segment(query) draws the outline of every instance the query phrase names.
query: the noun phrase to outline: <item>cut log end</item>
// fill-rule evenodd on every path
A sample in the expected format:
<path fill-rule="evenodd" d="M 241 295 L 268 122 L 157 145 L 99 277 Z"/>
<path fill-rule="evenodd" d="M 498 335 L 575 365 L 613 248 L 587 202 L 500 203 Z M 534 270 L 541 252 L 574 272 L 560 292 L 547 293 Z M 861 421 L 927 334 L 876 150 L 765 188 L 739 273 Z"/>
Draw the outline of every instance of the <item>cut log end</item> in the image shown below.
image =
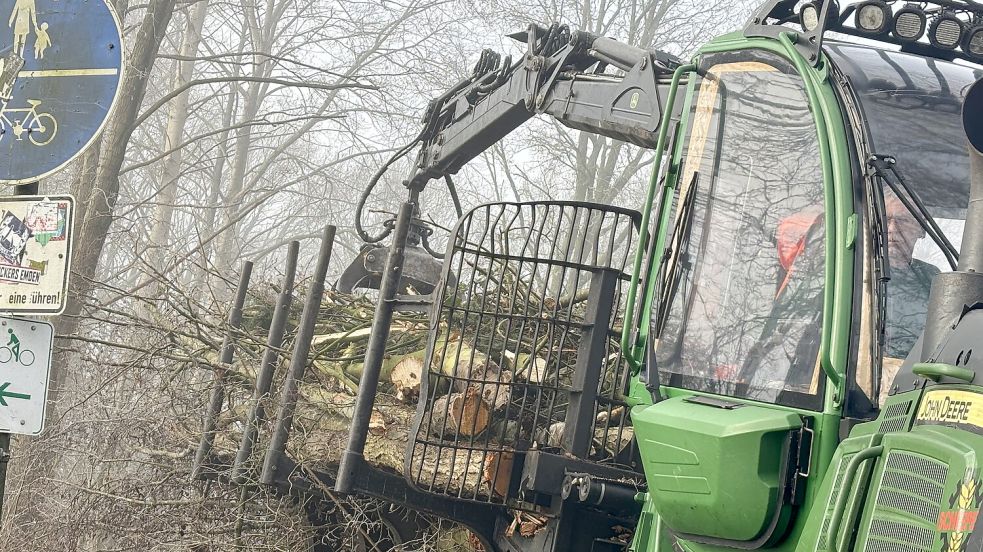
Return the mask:
<path fill-rule="evenodd" d="M 503 451 L 499 452 L 490 452 L 486 454 L 483 481 L 492 491 L 496 496 L 507 497 L 511 481 L 514 457 L 513 453 L 509 451 Z"/>
<path fill-rule="evenodd" d="M 419 397 L 421 382 L 423 371 L 423 363 L 422 358 L 415 356 L 409 356 L 400 361 L 393 369 L 390 377 L 397 400 L 406 403 L 415 403 Z"/>
<path fill-rule="evenodd" d="M 438 436 L 474 436 L 483 432 L 489 426 L 491 419 L 491 409 L 486 401 L 472 388 L 463 393 L 453 393 L 439 398 L 434 401 L 431 414 L 431 432 Z"/>

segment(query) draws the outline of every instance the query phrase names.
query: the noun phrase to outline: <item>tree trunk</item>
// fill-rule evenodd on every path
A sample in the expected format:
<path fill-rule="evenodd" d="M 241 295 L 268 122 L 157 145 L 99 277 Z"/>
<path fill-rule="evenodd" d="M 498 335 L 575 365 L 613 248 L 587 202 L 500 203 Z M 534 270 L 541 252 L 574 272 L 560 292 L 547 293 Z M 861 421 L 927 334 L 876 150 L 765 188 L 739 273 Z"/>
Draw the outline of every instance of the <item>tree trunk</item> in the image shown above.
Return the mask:
<path fill-rule="evenodd" d="M 147 250 L 149 267 L 155 272 L 164 271 L 175 205 L 178 194 L 178 179 L 181 173 L 183 157 L 182 143 L 189 113 L 190 89 L 181 93 L 172 101 L 167 123 L 162 151 L 168 155 L 164 160 L 160 188 L 157 194 L 157 204 L 152 221 L 153 225 Z M 201 0 L 191 8 L 188 15 L 183 38 L 178 53 L 177 69 L 172 88 L 176 89 L 185 85 L 192 80 L 196 61 L 192 59 L 196 56 L 201 39 L 202 30 L 208 9 L 208 0 Z M 153 297 L 159 296 L 162 290 L 162 284 L 157 284 L 152 292 Z"/>
<path fill-rule="evenodd" d="M 249 191 L 245 184 L 246 175 L 250 160 L 252 136 L 252 126 L 246 125 L 235 131 L 236 137 L 229 181 L 224 195 L 226 200 L 224 219 L 226 223 L 237 220 L 245 196 Z M 274 18 L 269 12 L 273 2 L 267 2 L 267 13 L 263 21 L 259 20 L 255 10 L 247 10 L 247 20 L 254 51 L 252 77 L 259 79 L 270 76 L 273 66 L 269 57 L 272 53 L 273 41 L 276 35 L 272 30 L 276 28 Z M 225 229 L 217 241 L 215 266 L 220 270 L 227 270 L 233 265 L 238 253 L 236 225 Z M 267 83 L 256 81 L 247 84 L 240 123 L 248 123 L 254 120 L 262 104 L 263 91 L 268 87 Z M 232 291 L 225 286 L 218 291 L 228 294 Z M 219 295 L 220 300 L 224 297 Z"/>
<path fill-rule="evenodd" d="M 176 0 L 151 0 L 132 46 L 123 87 L 113 115 L 109 121 L 97 146 L 86 154 L 80 175 L 72 185 L 72 191 L 79 200 L 79 207 L 72 264 L 73 275 L 65 314 L 55 320 L 56 335 L 62 336 L 74 334 L 78 328 L 83 308 L 83 300 L 92 292 L 92 285 L 109 229 L 114 217 L 114 211 L 119 192 L 119 173 L 129 141 L 161 43 L 171 20 Z M 64 383 L 67 367 L 72 366 L 68 344 L 60 342 L 52 363 L 49 395 L 50 401 L 49 420 L 57 421 L 57 399 Z"/>

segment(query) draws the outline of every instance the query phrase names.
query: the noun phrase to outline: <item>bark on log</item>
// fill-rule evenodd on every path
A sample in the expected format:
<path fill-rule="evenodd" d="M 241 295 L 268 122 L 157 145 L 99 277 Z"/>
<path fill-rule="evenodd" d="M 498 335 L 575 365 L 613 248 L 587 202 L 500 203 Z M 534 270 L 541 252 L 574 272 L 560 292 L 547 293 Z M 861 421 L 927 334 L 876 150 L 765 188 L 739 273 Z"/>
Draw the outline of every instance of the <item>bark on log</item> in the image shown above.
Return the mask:
<path fill-rule="evenodd" d="M 505 351 L 503 355 L 508 362 L 516 380 L 531 383 L 541 384 L 545 381 L 547 369 L 547 361 L 537 356 L 524 353 L 515 353 L 511 351 Z"/>
<path fill-rule="evenodd" d="M 483 483 L 486 456 L 466 448 L 457 449 L 418 445 L 414 448 L 413 461 L 413 472 L 408 475 L 415 480 L 420 487 L 440 492 L 446 491 L 465 498 L 489 497 L 490 491 L 487 484 Z"/>
<path fill-rule="evenodd" d="M 418 359 L 422 366 L 423 357 L 425 352 L 424 350 L 410 352 L 406 354 L 395 354 L 387 356 L 384 360 L 380 374 L 380 382 L 387 385 L 391 380 L 391 374 L 396 367 L 405 360 L 411 358 Z M 359 362 L 354 362 L 347 365 L 343 370 L 346 375 L 356 382 L 360 381 L 362 373 L 364 369 L 363 363 Z"/>

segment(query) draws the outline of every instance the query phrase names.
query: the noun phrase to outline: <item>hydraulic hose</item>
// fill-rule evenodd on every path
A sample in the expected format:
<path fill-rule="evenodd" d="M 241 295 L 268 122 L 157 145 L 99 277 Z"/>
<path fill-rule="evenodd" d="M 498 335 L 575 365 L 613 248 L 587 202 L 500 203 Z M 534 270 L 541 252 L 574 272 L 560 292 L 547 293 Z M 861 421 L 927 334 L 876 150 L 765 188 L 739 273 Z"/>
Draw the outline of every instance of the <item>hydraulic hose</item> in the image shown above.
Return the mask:
<path fill-rule="evenodd" d="M 405 155 L 422 140 L 423 134 L 421 133 L 418 137 L 395 153 L 375 174 L 368 185 L 363 190 L 359 198 L 356 209 L 355 218 L 355 228 L 358 235 L 361 240 L 366 243 L 371 244 L 379 243 L 391 234 L 392 228 L 388 227 L 382 232 L 375 236 L 371 236 L 364 228 L 362 224 L 363 215 L 365 206 L 371 194 L 381 178 L 393 163 Z"/>

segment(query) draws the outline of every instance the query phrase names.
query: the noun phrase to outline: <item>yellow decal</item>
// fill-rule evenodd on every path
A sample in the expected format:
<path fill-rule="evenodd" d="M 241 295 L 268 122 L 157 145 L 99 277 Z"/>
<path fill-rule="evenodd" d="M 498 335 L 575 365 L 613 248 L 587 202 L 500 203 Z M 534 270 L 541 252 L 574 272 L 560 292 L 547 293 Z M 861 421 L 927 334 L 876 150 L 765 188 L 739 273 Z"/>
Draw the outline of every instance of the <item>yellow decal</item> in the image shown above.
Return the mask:
<path fill-rule="evenodd" d="M 949 499 L 949 506 L 953 509 L 940 512 L 937 528 L 943 535 L 943 546 L 940 552 L 965 552 L 979 515 L 979 507 L 981 499 L 980 482 L 971 470 L 959 484 L 955 492 Z"/>
<path fill-rule="evenodd" d="M 974 426 L 983 429 L 983 395 L 978 393 L 955 390 L 934 390 L 926 393 L 919 407 L 916 420 L 921 422 L 962 424 Z"/>

